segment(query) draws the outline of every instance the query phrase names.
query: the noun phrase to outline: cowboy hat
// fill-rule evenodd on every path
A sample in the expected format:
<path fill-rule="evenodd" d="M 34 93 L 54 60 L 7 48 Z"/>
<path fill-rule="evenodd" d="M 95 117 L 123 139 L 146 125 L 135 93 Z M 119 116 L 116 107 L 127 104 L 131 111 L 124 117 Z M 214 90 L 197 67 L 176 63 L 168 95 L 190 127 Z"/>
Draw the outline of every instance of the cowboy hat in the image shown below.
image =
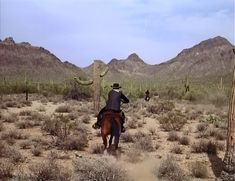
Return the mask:
<path fill-rule="evenodd" d="M 122 87 L 118 84 L 120 83 L 113 83 L 113 85 L 111 87 L 114 89 L 118 89 Z"/>

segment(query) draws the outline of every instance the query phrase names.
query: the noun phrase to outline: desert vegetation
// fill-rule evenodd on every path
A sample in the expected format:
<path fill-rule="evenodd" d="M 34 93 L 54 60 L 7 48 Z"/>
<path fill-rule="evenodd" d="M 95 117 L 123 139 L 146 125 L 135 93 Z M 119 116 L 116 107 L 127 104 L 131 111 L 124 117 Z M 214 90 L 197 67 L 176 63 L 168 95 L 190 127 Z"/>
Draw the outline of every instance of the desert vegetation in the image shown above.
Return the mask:
<path fill-rule="evenodd" d="M 127 131 L 121 134 L 119 148 L 116 154 L 104 155 L 100 132 L 90 127 L 96 120 L 93 110 L 92 91 L 89 87 L 82 86 L 70 83 L 62 86 L 55 84 L 40 84 L 40 93 L 37 85 L 29 84 L 29 93 L 28 101 L 25 101 L 25 94 L 21 94 L 20 84 L 6 83 L 8 87 L 12 87 L 8 93 L 1 86 L 0 121 L 0 179 L 25 180 L 106 180 L 114 181 L 137 180 L 141 178 L 140 174 L 146 175 L 147 180 L 161 179 L 166 180 L 187 180 L 199 178 L 203 180 L 212 180 L 218 175 L 216 166 L 224 155 L 225 147 L 227 113 L 228 109 L 227 105 L 228 93 L 224 92 L 224 96 L 218 97 L 212 93 L 211 97 L 205 96 L 210 93 L 203 89 L 194 89 L 192 84 L 192 92 L 185 94 L 182 87 L 164 87 L 152 85 L 150 102 L 144 101 L 143 96 L 144 86 L 140 88 L 138 84 L 132 84 L 132 88 L 123 81 L 123 87 L 131 101 L 128 107 L 123 107 L 127 119 L 125 125 Z M 105 104 L 107 88 L 105 81 L 102 90 L 101 107 Z M 218 158 L 212 161 L 212 157 Z M 148 168 L 145 174 L 145 167 Z"/>

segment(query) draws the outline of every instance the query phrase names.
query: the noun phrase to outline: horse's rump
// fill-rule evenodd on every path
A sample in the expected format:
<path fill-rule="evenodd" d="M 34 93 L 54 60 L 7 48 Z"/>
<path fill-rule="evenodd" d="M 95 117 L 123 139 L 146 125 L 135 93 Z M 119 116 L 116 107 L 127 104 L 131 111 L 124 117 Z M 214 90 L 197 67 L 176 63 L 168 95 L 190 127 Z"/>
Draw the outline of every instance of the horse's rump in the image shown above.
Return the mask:
<path fill-rule="evenodd" d="M 109 112 L 105 112 L 103 117 L 101 125 L 104 125 L 100 127 L 102 127 L 108 129 L 109 129 L 109 131 L 107 130 L 112 136 L 120 136 L 121 130 L 121 117 L 120 113 L 116 112 L 108 111 Z"/>

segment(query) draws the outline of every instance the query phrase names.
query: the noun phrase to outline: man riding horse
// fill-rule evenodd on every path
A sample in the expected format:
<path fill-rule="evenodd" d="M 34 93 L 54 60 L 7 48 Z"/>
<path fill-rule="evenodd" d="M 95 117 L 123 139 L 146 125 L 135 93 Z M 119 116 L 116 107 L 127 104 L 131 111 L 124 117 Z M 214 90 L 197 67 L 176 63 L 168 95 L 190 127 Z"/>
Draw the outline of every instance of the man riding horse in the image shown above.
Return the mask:
<path fill-rule="evenodd" d="M 97 122 L 91 126 L 95 129 L 99 129 L 101 126 L 101 121 L 105 112 L 110 111 L 116 112 L 121 114 L 120 115 L 122 119 L 122 125 L 121 132 L 125 132 L 125 129 L 123 125 L 125 121 L 125 116 L 123 112 L 122 112 L 120 108 L 121 104 L 121 102 L 124 103 L 129 103 L 129 99 L 120 91 L 121 85 L 120 87 L 118 83 L 114 83 L 111 87 L 112 87 L 112 89 L 109 93 L 108 95 L 108 99 L 104 108 L 102 108 L 97 117 Z"/>

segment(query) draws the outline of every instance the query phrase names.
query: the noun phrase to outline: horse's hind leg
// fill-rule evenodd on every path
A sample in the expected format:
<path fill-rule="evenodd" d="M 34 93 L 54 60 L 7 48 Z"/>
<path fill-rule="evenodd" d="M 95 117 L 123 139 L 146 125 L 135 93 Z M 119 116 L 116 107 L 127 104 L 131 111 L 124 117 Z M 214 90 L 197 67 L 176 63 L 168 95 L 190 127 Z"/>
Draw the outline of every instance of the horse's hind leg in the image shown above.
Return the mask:
<path fill-rule="evenodd" d="M 111 148 L 112 140 L 113 140 L 113 136 L 111 134 L 109 141 L 109 148 Z"/>
<path fill-rule="evenodd" d="M 119 149 L 118 148 L 119 140 L 119 136 L 115 136 L 114 144 L 115 146 L 115 150 Z"/>
<path fill-rule="evenodd" d="M 102 136 L 104 147 L 105 150 L 107 147 L 107 139 L 105 135 L 102 135 Z"/>

